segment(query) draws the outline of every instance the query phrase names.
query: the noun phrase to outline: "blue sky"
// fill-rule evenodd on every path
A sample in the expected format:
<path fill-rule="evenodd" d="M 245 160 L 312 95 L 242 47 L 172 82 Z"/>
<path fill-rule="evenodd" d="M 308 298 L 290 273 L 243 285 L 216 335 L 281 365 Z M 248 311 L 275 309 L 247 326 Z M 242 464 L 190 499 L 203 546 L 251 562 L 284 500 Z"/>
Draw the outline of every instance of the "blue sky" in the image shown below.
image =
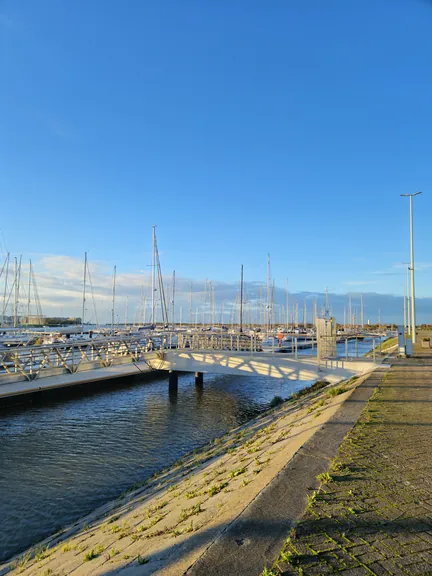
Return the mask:
<path fill-rule="evenodd" d="M 422 189 L 423 195 L 415 200 L 415 216 L 418 296 L 432 296 L 431 216 L 432 50 L 432 3 L 424 0 L 276 0 L 269 2 L 250 0 L 117 1 L 109 0 L 3 0 L 0 5 L 1 75 L 0 191 L 3 199 L 1 227 L 8 251 L 40 259 L 47 255 L 81 258 L 86 249 L 92 259 L 130 274 L 150 264 L 151 224 L 157 224 L 164 269 L 185 278 L 235 282 L 242 262 L 247 280 L 265 280 L 267 252 L 272 255 L 272 273 L 281 287 L 288 276 L 293 291 L 363 291 L 402 295 L 405 277 L 402 263 L 408 260 L 408 201 L 398 195 Z"/>

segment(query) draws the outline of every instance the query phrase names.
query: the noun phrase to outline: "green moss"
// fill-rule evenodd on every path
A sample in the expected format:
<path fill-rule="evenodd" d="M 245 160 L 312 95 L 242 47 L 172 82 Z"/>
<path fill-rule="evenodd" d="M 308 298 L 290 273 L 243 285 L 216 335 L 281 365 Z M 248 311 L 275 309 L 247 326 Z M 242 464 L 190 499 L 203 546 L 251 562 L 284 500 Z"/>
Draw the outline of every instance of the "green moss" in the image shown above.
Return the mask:
<path fill-rule="evenodd" d="M 220 482 L 222 483 L 215 484 L 212 486 L 207 490 L 207 494 L 211 497 L 217 494 L 223 490 L 224 488 L 228 486 L 228 482 Z"/>

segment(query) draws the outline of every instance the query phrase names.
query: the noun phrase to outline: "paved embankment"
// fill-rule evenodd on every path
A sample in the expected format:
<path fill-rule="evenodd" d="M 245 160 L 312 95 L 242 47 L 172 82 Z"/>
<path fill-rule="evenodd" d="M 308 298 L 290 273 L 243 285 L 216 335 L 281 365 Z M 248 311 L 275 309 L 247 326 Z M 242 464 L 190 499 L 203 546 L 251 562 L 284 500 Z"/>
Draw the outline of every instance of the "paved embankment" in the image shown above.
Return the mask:
<path fill-rule="evenodd" d="M 62 533 L 50 538 L 11 563 L 0 567 L 0 575 L 11 570 L 22 575 L 109 574 L 153 574 L 182 575 L 201 558 L 211 546 L 237 518 L 241 518 L 248 506 L 262 495 L 302 446 L 328 421 L 333 419 L 353 393 L 357 394 L 359 379 L 333 388 L 316 386 L 309 394 L 298 397 L 219 439 L 198 453 L 190 455 L 134 491 L 96 511 Z M 286 534 L 286 524 L 279 526 L 281 535 Z M 320 459 L 320 466 L 325 467 L 329 461 Z"/>
<path fill-rule="evenodd" d="M 348 576 L 374 575 L 432 575 L 432 351 L 421 349 L 418 344 L 415 349 L 416 358 L 396 360 L 362 414 L 357 424 L 344 441 L 327 474 L 320 477 L 323 483 L 317 493 L 311 492 L 309 508 L 289 538 L 271 574 L 300 574 L 304 575 L 338 573 Z"/>
<path fill-rule="evenodd" d="M 270 565 L 285 541 L 290 529 L 305 510 L 308 501 L 308 497 L 319 484 L 316 476 L 327 470 L 331 459 L 336 453 L 344 437 L 356 422 L 364 406 L 382 379 L 388 368 L 384 367 L 376 371 L 361 383 L 339 408 L 298 451 L 274 480 L 210 549 L 189 572 L 196 576 L 230 575 L 245 576 L 259 575 L 264 562 Z"/>

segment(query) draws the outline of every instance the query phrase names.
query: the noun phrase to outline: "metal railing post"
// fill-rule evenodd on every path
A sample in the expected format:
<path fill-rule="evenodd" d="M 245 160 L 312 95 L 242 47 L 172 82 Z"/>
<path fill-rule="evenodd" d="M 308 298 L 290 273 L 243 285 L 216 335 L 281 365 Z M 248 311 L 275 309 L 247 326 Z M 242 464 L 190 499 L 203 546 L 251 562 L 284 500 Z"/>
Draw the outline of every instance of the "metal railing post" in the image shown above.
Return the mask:
<path fill-rule="evenodd" d="M 295 337 L 295 359 L 298 359 L 298 339 L 299 338 Z"/>
<path fill-rule="evenodd" d="M 346 338 L 345 341 L 345 355 L 347 361 L 348 359 L 348 338 Z"/>
<path fill-rule="evenodd" d="M 376 359 L 376 340 L 374 337 L 373 342 L 373 360 L 375 363 Z"/>

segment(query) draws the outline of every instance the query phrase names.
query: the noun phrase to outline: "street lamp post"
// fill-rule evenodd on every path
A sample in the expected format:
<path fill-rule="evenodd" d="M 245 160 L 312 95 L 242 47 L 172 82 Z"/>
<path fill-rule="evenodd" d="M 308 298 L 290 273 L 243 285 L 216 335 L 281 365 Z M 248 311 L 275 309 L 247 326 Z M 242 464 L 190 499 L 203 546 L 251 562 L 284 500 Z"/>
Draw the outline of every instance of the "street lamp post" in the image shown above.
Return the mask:
<path fill-rule="evenodd" d="M 417 192 L 412 194 L 402 194 L 400 196 L 409 197 L 410 201 L 410 260 L 411 282 L 411 307 L 412 341 L 414 345 L 416 342 L 416 327 L 415 304 L 415 291 L 414 268 L 414 253 L 413 230 L 413 197 L 421 194 L 421 192 Z"/>

